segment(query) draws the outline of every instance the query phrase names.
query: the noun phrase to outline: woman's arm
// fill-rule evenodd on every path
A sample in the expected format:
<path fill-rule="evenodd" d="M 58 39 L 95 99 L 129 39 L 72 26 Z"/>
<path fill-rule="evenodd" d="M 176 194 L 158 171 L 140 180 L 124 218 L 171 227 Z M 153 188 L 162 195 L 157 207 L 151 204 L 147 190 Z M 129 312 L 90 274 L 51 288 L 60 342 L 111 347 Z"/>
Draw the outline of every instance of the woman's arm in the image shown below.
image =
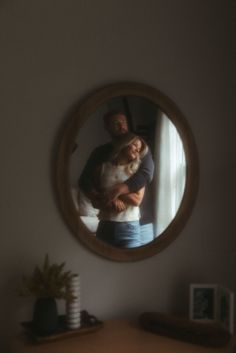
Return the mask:
<path fill-rule="evenodd" d="M 120 199 L 126 204 L 128 205 L 139 206 L 141 203 L 143 199 L 145 190 L 145 187 L 142 188 L 136 192 L 131 193 L 123 195 L 120 195 L 119 198 Z"/>
<path fill-rule="evenodd" d="M 110 207 L 115 209 L 116 212 L 121 212 L 128 208 L 127 207 L 131 205 L 134 206 L 139 206 L 141 203 L 142 202 L 145 190 L 144 186 L 142 189 L 135 193 L 131 193 L 124 195 L 122 195 L 118 198 L 114 200 L 110 203 Z"/>

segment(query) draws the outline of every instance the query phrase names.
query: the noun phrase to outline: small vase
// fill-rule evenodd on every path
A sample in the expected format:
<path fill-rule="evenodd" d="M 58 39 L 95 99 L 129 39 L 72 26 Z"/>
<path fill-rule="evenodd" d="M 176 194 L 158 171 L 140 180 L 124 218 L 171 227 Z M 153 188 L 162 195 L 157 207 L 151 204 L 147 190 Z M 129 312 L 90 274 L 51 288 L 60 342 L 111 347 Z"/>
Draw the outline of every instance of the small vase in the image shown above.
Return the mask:
<path fill-rule="evenodd" d="M 56 300 L 53 298 L 40 298 L 38 299 L 37 299 L 34 306 L 33 321 L 33 325 L 35 329 L 38 333 L 45 334 L 49 334 L 55 332 L 55 331 L 58 327 L 58 313 Z"/>
<path fill-rule="evenodd" d="M 67 327 L 70 329 L 78 329 L 81 325 L 81 320 L 80 313 L 81 309 L 80 304 L 80 280 L 79 275 L 74 275 L 76 276 L 73 276 L 68 286 L 68 291 L 69 289 L 70 293 L 76 298 L 71 301 L 66 303 L 66 313 Z"/>

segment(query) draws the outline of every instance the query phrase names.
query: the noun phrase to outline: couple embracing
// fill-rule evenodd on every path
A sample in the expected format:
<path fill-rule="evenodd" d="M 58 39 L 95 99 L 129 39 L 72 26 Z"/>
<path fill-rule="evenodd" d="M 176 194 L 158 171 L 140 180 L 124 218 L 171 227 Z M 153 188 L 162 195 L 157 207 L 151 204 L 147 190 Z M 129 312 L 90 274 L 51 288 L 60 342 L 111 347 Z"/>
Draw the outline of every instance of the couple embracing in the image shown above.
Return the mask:
<path fill-rule="evenodd" d="M 154 165 L 150 151 L 144 140 L 140 137 L 129 132 L 127 118 L 123 113 L 112 111 L 104 115 L 104 120 L 105 128 L 111 136 L 111 142 L 96 148 L 91 154 L 79 179 L 79 187 L 90 200 L 95 208 L 99 209 L 99 222 L 96 237 L 110 245 L 121 248 L 131 248 L 140 246 L 153 239 L 153 229 L 152 224 L 140 225 L 140 207 L 145 193 L 145 189 L 152 180 L 154 169 Z"/>

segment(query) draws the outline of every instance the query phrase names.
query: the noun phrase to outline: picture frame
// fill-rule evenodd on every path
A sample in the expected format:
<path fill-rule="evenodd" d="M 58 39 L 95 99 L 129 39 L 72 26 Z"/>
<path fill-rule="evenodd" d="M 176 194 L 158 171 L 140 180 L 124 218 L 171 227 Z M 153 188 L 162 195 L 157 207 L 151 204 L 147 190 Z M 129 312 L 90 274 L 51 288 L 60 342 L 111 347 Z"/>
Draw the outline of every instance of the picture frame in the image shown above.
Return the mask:
<path fill-rule="evenodd" d="M 201 322 L 212 322 L 216 321 L 217 317 L 217 285 L 213 284 L 190 284 L 190 320 L 193 320 Z"/>
<path fill-rule="evenodd" d="M 190 284 L 190 293 L 189 316 L 190 320 L 205 323 L 218 323 L 222 328 L 226 330 L 232 334 L 234 333 L 234 293 L 227 288 L 216 284 Z"/>

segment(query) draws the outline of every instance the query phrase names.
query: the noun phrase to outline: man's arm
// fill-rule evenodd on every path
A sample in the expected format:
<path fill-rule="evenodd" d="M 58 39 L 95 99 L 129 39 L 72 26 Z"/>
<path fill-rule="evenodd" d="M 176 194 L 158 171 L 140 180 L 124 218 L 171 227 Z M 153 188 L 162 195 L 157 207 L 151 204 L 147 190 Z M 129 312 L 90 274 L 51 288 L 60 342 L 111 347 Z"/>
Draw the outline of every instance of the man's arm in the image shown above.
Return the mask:
<path fill-rule="evenodd" d="M 91 154 L 88 159 L 82 172 L 79 179 L 79 187 L 86 195 L 90 192 L 93 187 L 93 182 L 94 170 L 95 170 L 97 166 L 96 157 L 97 153 L 97 149 L 95 149 Z"/>
<path fill-rule="evenodd" d="M 98 147 L 93 150 L 88 159 L 82 172 L 78 182 L 79 186 L 80 189 L 85 193 L 88 198 L 93 191 L 97 190 L 97 176 L 96 171 L 99 166 L 106 160 L 110 149 L 110 145 L 106 144 Z"/>
<path fill-rule="evenodd" d="M 148 150 L 148 152 L 143 158 L 139 168 L 135 174 L 128 179 L 125 183 L 128 187 L 129 188 L 129 192 L 136 192 L 151 182 L 153 178 L 154 170 L 154 164 L 152 156 L 150 150 Z"/>
<path fill-rule="evenodd" d="M 120 199 L 128 205 L 139 206 L 141 203 L 143 199 L 145 190 L 145 186 L 138 191 L 134 193 L 124 194 L 126 195 L 122 195 L 118 198 Z"/>
<path fill-rule="evenodd" d="M 122 195 L 130 193 L 136 192 L 146 185 L 151 182 L 153 177 L 154 171 L 154 164 L 150 150 L 148 150 L 148 152 L 144 158 L 143 158 L 139 168 L 136 173 L 123 183 L 118 184 L 113 187 L 109 192 L 107 196 L 108 201 L 111 201 Z"/>

